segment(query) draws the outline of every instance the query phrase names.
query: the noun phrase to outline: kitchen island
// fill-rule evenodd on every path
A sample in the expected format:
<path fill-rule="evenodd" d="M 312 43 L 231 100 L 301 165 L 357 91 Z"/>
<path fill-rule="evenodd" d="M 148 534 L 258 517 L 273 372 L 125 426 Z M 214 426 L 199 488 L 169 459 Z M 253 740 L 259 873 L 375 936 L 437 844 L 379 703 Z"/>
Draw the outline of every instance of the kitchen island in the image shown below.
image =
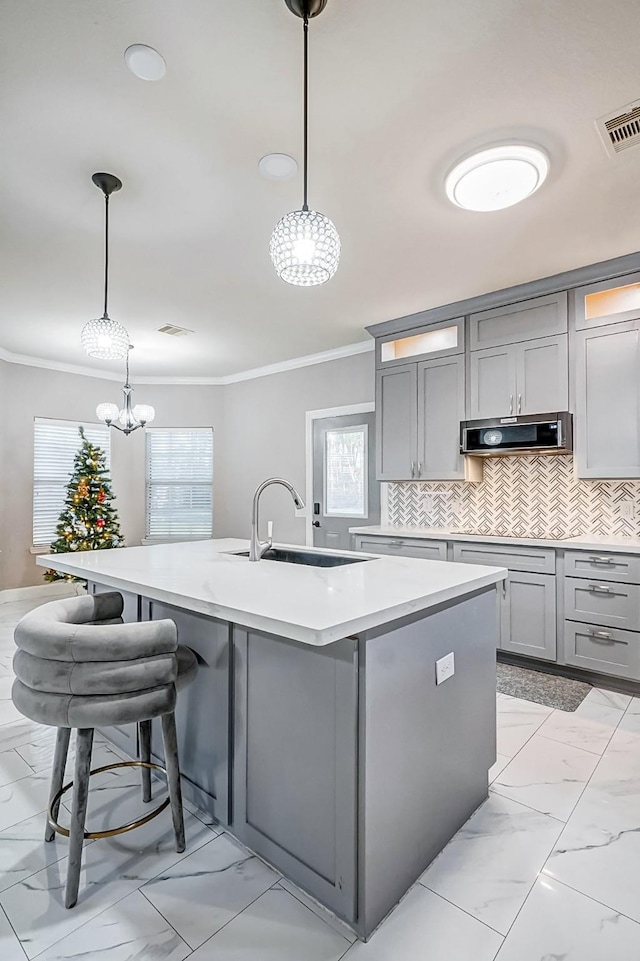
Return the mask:
<path fill-rule="evenodd" d="M 341 552 L 339 566 L 248 560 L 246 541 L 228 539 L 38 557 L 39 565 L 87 579 L 90 591 L 118 590 L 124 595 L 127 620 L 174 619 L 181 642 L 195 649 L 200 664 L 196 682 L 180 694 L 176 711 L 185 795 L 227 827 L 232 834 L 345 921 L 365 940 L 487 795 L 487 771 L 495 760 L 495 653 L 498 630 L 496 588 L 506 575 L 505 569 Z M 134 729 L 104 731 L 133 755 L 137 747 Z M 161 740 L 154 730 L 153 754 L 161 760 Z"/>

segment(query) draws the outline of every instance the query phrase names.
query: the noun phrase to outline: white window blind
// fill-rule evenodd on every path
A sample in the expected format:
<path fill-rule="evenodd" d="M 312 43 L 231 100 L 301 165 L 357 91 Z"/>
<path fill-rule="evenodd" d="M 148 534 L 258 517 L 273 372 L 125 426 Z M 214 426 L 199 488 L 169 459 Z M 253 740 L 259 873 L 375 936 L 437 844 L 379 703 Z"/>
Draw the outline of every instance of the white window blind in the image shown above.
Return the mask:
<path fill-rule="evenodd" d="M 212 485 L 213 481 L 213 430 L 209 428 L 155 428 L 146 430 L 146 538 L 162 540 L 183 540 L 212 537 L 213 525 Z"/>
<path fill-rule="evenodd" d="M 56 537 L 56 529 L 64 504 L 67 485 L 73 472 L 74 459 L 82 443 L 78 427 L 83 426 L 87 440 L 101 448 L 106 453 L 106 468 L 110 468 L 110 431 L 106 426 L 36 418 L 34 424 L 34 481 L 33 504 L 33 546 L 37 548 L 48 547 Z"/>

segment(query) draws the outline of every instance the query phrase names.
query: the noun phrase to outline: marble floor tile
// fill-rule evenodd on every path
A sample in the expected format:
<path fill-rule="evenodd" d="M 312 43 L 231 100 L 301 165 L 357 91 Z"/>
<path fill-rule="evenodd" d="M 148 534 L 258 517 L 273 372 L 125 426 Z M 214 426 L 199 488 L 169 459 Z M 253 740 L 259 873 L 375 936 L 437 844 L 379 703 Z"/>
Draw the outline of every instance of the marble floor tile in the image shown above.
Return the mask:
<path fill-rule="evenodd" d="M 275 883 L 279 876 L 228 835 L 222 834 L 143 886 L 143 893 L 193 949 L 197 948 Z"/>
<path fill-rule="evenodd" d="M 0 788 L 0 832 L 9 827 L 46 810 L 48 805 L 49 791 L 49 777 L 38 777 L 32 774 Z"/>
<path fill-rule="evenodd" d="M 13 682 L 13 678 L 10 676 L 0 676 L 0 700 L 11 700 L 11 690 Z"/>
<path fill-rule="evenodd" d="M 544 721 L 537 733 L 541 736 L 601 755 L 606 748 L 623 715 L 621 710 L 596 703 L 587 704 L 586 698 L 575 712 L 567 712 L 556 710 Z"/>
<path fill-rule="evenodd" d="M 562 822 L 493 793 L 453 838 L 419 880 L 425 886 L 502 934 L 506 934 L 521 907 L 563 827 Z"/>
<path fill-rule="evenodd" d="M 386 919 L 367 943 L 358 942 L 345 954 L 345 961 L 435 961 L 493 961 L 503 941 L 501 935 L 420 885 L 416 885 Z"/>
<path fill-rule="evenodd" d="M 15 750 L 9 750 L 0 753 L 0 787 L 11 783 L 21 778 L 28 776 L 33 773 L 31 768 Z"/>
<path fill-rule="evenodd" d="M 640 923 L 640 766 L 640 738 L 637 731 L 624 729 L 623 722 L 634 722 L 640 715 L 625 715 L 548 860 L 544 868 L 545 873 Z"/>
<path fill-rule="evenodd" d="M 495 762 L 489 770 L 488 777 L 489 784 L 491 784 L 501 772 L 511 761 L 511 757 L 499 754 L 498 754 Z"/>
<path fill-rule="evenodd" d="M 25 961 L 25 955 L 15 934 L 6 916 L 0 906 L 0 958 L 4 961 Z"/>
<path fill-rule="evenodd" d="M 55 729 L 39 725 L 23 716 L 17 720 L 0 726 L 0 751 L 14 749 L 35 739 L 46 738 L 50 739 L 52 746 L 55 742 Z"/>
<path fill-rule="evenodd" d="M 11 699 L 6 699 L 4 700 L 0 700 L 0 725 L 4 726 L 5 725 L 15 721 L 19 721 L 23 716 L 15 707 Z"/>
<path fill-rule="evenodd" d="M 140 893 L 135 891 L 39 955 L 38 961 L 66 961 L 102 957 L 111 961 L 182 961 L 192 952 L 189 947 Z"/>
<path fill-rule="evenodd" d="M 193 961 L 338 961 L 349 947 L 349 942 L 325 924 L 314 914 L 282 888 L 276 887 L 266 892 L 244 911 L 238 915 L 190 956 Z"/>
<path fill-rule="evenodd" d="M 68 840 L 57 834 L 52 842 L 45 843 L 44 838 L 46 816 L 44 811 L 35 816 L 20 822 L 0 832 L 0 892 L 42 870 L 52 863 L 66 857 L 68 849 Z M 84 844 L 94 843 L 87 840 Z"/>
<path fill-rule="evenodd" d="M 138 888 L 157 874 L 161 873 L 211 838 L 209 829 L 189 813 L 185 817 L 187 851 L 180 854 L 176 852 L 169 810 L 158 818 L 133 832 L 110 839 L 102 839 L 87 846 L 84 851 L 78 903 L 71 911 L 64 907 L 67 858 L 58 861 L 0 894 L 0 902 L 20 940 L 28 958 L 33 958 Z"/>
<path fill-rule="evenodd" d="M 597 756 L 572 746 L 534 735 L 514 758 L 501 772 L 492 785 L 493 791 L 563 821 L 568 819 L 594 770 L 599 760 Z"/>
<path fill-rule="evenodd" d="M 582 704 L 596 704 L 624 711 L 628 706 L 631 699 L 631 695 L 624 694 L 599 688 L 595 688 L 587 695 Z"/>
<path fill-rule="evenodd" d="M 640 925 L 605 906 L 549 878 L 539 878 L 498 955 L 497 961 L 632 961 L 640 957 Z"/>
<path fill-rule="evenodd" d="M 497 699 L 497 752 L 504 756 L 513 757 L 524 745 L 551 713 L 552 709 L 540 704 L 525 701 L 518 698 L 511 697 Z"/>
<path fill-rule="evenodd" d="M 627 709 L 627 714 L 640 714 L 640 697 L 632 697 Z"/>

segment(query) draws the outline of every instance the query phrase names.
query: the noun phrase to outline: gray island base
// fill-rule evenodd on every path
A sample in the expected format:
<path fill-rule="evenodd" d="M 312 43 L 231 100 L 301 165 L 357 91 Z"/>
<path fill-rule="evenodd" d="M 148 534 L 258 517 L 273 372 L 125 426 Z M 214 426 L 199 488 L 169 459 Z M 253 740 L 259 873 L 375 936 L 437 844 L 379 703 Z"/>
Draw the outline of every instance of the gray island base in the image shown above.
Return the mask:
<path fill-rule="evenodd" d="M 490 568 L 494 582 L 474 588 L 472 580 L 461 595 L 326 644 L 310 644 L 212 616 L 129 590 L 94 571 L 90 591 L 119 589 L 126 597 L 125 613 L 130 620 L 171 618 L 177 623 L 180 641 L 196 650 L 200 668 L 195 682 L 180 694 L 176 714 L 184 794 L 265 861 L 346 922 L 365 941 L 488 794 L 488 770 L 495 760 L 495 651 L 498 631 L 496 585 L 505 573 Z M 137 749 L 135 728 L 110 728 L 103 732 L 132 756 Z M 437 685 L 435 661 L 454 653 L 455 673 Z M 161 735 L 154 720 L 152 752 L 162 762 Z M 435 569 L 447 566 L 430 560 L 409 562 Z"/>

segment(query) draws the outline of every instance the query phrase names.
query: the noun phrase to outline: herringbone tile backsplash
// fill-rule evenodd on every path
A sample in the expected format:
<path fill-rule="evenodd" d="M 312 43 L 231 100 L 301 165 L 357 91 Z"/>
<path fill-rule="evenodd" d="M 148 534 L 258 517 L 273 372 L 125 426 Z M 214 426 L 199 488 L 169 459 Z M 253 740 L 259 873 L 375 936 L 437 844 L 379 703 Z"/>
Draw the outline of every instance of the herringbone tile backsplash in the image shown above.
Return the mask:
<path fill-rule="evenodd" d="M 482 534 L 561 538 L 583 534 L 610 534 L 640 537 L 640 481 L 597 481 L 579 480 L 574 476 L 573 457 L 569 455 L 542 456 L 535 455 L 485 459 L 484 478 L 480 484 L 460 482 L 413 482 L 389 484 L 389 522 L 395 526 L 441 527 Z M 623 504 L 631 500 L 635 503 L 636 517 L 623 516 Z"/>

